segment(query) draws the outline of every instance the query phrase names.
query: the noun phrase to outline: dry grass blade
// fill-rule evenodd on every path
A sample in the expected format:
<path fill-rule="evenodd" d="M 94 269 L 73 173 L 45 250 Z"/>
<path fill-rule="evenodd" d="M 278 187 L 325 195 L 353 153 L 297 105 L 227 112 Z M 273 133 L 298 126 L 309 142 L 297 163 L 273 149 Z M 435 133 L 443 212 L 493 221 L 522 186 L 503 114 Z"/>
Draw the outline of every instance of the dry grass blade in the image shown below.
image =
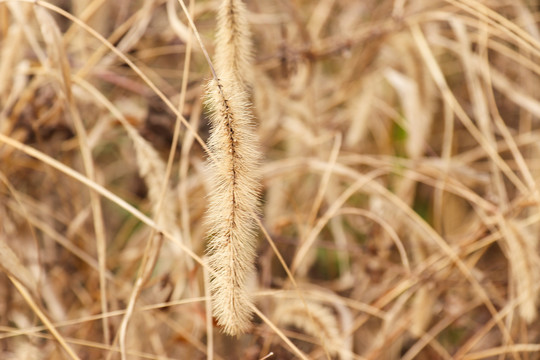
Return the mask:
<path fill-rule="evenodd" d="M 10 277 L 11 281 L 24 298 L 25 300 L 35 313 L 45 325 L 54 337 L 59 343 L 62 348 L 64 349 L 71 359 L 76 360 L 80 359 L 71 347 L 57 330 L 47 317 L 41 310 L 27 290 L 16 278 Z"/>
<path fill-rule="evenodd" d="M 154 221 L 140 211 L 118 196 L 74 170 L 41 152 L 14 140 L 0 133 L 0 141 L 35 158 L 80 182 L 100 194 L 131 214 L 143 223 L 155 230 L 159 232 L 161 230 Z M 167 232 L 162 232 L 168 239 L 174 242 L 191 257 L 204 267 L 205 264 L 201 258 L 172 235 Z"/>
<path fill-rule="evenodd" d="M 147 244 L 142 261 L 141 267 L 127 305 L 126 312 L 122 320 L 118 334 L 120 346 L 121 356 L 123 360 L 126 360 L 128 352 L 126 339 L 127 335 L 128 326 L 134 311 L 136 303 L 142 291 L 143 287 L 146 283 L 151 275 L 157 261 L 163 240 L 163 234 L 160 233 L 156 235 L 152 232 L 151 237 L 147 243 Z"/>
<path fill-rule="evenodd" d="M 536 344 L 516 344 L 510 346 L 498 347 L 476 352 L 467 355 L 463 359 L 470 360 L 474 360 L 481 359 L 492 358 L 498 355 L 501 356 L 506 354 L 525 353 L 536 353 L 540 352 L 540 345 Z"/>
<path fill-rule="evenodd" d="M 308 358 L 298 347 L 294 345 L 290 339 L 281 331 L 262 313 L 254 306 L 252 306 L 252 311 L 256 314 L 275 332 L 293 352 L 299 358 L 303 360 L 307 360 Z"/>
<path fill-rule="evenodd" d="M 41 27 L 41 31 L 47 45 L 47 50 L 52 67 L 60 73 L 62 81 L 62 86 L 66 99 L 66 105 L 73 120 L 79 139 L 79 144 L 81 151 L 86 172 L 91 181 L 96 179 L 94 163 L 87 137 L 86 131 L 72 93 L 71 71 L 65 50 L 63 46 L 62 38 L 60 30 L 52 17 L 44 8 L 37 6 L 34 10 Z M 106 313 L 108 310 L 107 297 L 107 284 L 105 276 L 106 270 L 106 243 L 102 208 L 99 195 L 91 190 L 90 196 L 92 212 L 93 212 L 95 236 L 97 244 L 99 264 L 101 303 L 102 311 Z M 103 331 L 105 343 L 109 343 L 110 339 L 108 319 L 103 318 Z"/>
<path fill-rule="evenodd" d="M 508 223 L 502 230 L 505 236 L 508 255 L 513 281 L 515 289 L 513 291 L 521 296 L 525 296 L 525 301 L 521 302 L 519 309 L 519 314 L 527 323 L 531 323 L 537 318 L 538 288 L 535 289 L 535 284 L 539 284 L 540 264 L 540 258 L 536 251 L 538 244 L 538 240 L 534 233 L 534 229 L 527 228 L 522 222 L 516 220 Z"/>
<path fill-rule="evenodd" d="M 130 136 L 133 142 L 140 174 L 145 181 L 148 188 L 148 196 L 152 209 L 152 213 L 158 226 L 168 232 L 175 235 L 181 240 L 180 232 L 176 224 L 177 208 L 177 204 L 174 200 L 174 194 L 168 183 L 164 183 L 164 179 L 167 179 L 166 174 L 166 165 L 157 152 L 146 140 L 135 133 L 130 131 Z"/>
<path fill-rule="evenodd" d="M 9 28 L 9 32 L 6 35 L 6 42 L 8 42 L 2 49 L 0 56 L 0 95 L 5 102 L 9 94 L 7 91 L 9 89 L 11 73 L 12 69 L 16 67 L 16 62 L 21 58 L 20 49 L 17 45 L 23 40 L 23 28 L 18 24 L 14 24 Z"/>
<path fill-rule="evenodd" d="M 37 284 L 35 279 L 16 254 L 9 246 L 3 237 L 0 237 L 0 269 L 9 276 L 17 280 L 27 288 L 31 291 L 32 294 L 37 294 Z"/>

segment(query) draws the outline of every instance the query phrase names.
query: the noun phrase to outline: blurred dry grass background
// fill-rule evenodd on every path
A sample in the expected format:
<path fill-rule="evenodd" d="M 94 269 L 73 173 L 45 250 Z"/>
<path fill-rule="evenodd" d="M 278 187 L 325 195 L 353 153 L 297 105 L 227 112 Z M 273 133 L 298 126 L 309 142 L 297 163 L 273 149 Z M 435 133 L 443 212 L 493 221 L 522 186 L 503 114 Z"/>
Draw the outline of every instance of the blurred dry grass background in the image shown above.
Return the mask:
<path fill-rule="evenodd" d="M 0 358 L 5 359 L 293 359 L 540 359 L 540 326 L 538 320 L 540 277 L 539 235 L 540 227 L 540 4 L 533 0 L 364 0 L 247 0 L 255 50 L 253 101 L 264 158 L 262 172 L 263 192 L 256 278 L 250 279 L 258 310 L 249 333 L 235 338 L 222 334 L 208 311 L 208 268 L 201 264 L 207 239 L 204 219 L 209 188 L 204 143 L 208 136 L 208 121 L 202 99 L 211 72 L 177 0 L 125 0 L 29 1 L 2 0 L 0 12 Z M 218 1 L 186 0 L 202 41 L 212 55 Z"/>

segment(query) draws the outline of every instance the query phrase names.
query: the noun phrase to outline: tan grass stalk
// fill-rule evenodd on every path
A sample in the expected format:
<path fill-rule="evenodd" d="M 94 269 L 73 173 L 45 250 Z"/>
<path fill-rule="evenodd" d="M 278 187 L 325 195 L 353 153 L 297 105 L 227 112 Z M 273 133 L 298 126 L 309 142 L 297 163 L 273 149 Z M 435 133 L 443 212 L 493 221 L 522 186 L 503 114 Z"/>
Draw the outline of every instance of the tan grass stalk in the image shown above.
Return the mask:
<path fill-rule="evenodd" d="M 177 207 L 174 198 L 175 196 L 172 190 L 167 184 L 163 184 L 163 180 L 166 173 L 166 164 L 151 144 L 135 132 L 129 130 L 128 133 L 133 142 L 135 150 L 137 163 L 140 175 L 144 180 L 148 189 L 148 196 L 152 209 L 152 213 L 157 224 L 164 230 L 176 236 L 180 236 L 179 228 L 177 228 L 175 219 L 177 211 Z M 163 187 L 165 185 L 165 201 L 160 200 Z"/>
<path fill-rule="evenodd" d="M 40 45 L 35 33 L 31 28 L 29 19 L 32 15 L 30 7 L 20 3 L 16 2 L 9 2 L 7 5 L 13 18 L 16 22 L 21 27 L 30 48 L 34 51 L 36 56 L 41 64 L 45 63 L 47 57 Z"/>
<path fill-rule="evenodd" d="M 526 296 L 525 301 L 521 302 L 518 309 L 520 317 L 530 324 L 537 318 L 538 287 L 533 286 L 540 281 L 539 270 L 540 258 L 536 252 L 538 241 L 536 234 L 518 220 L 512 220 L 508 222 L 508 226 L 502 229 L 506 234 L 505 241 L 511 272 L 515 289 L 514 289 L 516 296 Z"/>
<path fill-rule="evenodd" d="M 308 358 L 285 334 L 269 319 L 259 310 L 254 306 L 252 308 L 256 315 L 261 318 L 264 323 L 273 330 L 275 334 L 281 338 L 281 339 L 299 359 L 308 360 Z"/>
<path fill-rule="evenodd" d="M 90 179 L 95 180 L 96 174 L 90 146 L 88 142 L 88 136 L 72 92 L 71 71 L 69 63 L 65 49 L 63 45 L 61 31 L 52 16 L 48 11 L 36 5 L 34 11 L 47 46 L 47 52 L 52 66 L 59 72 L 61 76 L 66 106 L 71 117 L 79 140 L 79 144 L 85 170 Z M 106 244 L 105 227 L 104 223 L 100 197 L 96 192 L 90 191 L 90 203 L 93 215 L 96 241 L 99 264 L 100 294 L 102 310 L 105 314 L 108 310 L 107 295 L 107 284 L 105 275 L 106 271 Z M 104 318 L 102 323 L 104 339 L 105 343 L 109 343 L 110 339 L 108 319 Z"/>
<path fill-rule="evenodd" d="M 6 42 L 0 53 L 0 98 L 4 104 L 9 95 L 12 85 L 11 80 L 12 72 L 18 62 L 21 58 L 21 47 L 19 46 L 23 40 L 23 31 L 21 26 L 17 24 L 14 24 L 9 27 L 8 35 L 5 40 Z"/>
<path fill-rule="evenodd" d="M 55 159 L 31 147 L 0 133 L 0 142 L 20 151 L 42 162 L 86 186 L 95 191 L 118 206 L 131 214 L 136 218 L 154 230 L 159 231 L 162 229 L 157 226 L 156 222 L 144 214 L 126 201 L 92 180 Z M 162 231 L 168 239 L 173 241 L 186 252 L 195 260 L 200 264 L 204 266 L 203 260 L 196 254 L 175 238 L 170 233 Z"/>
<path fill-rule="evenodd" d="M 190 30 L 189 26 L 185 25 L 178 17 L 176 13 L 175 4 L 176 0 L 168 0 L 166 4 L 167 13 L 167 17 L 172 29 L 175 33 L 184 43 L 188 44 L 189 42 L 194 41 L 194 37 Z"/>
<path fill-rule="evenodd" d="M 126 336 L 129 322 L 133 313 L 134 307 L 139 297 L 143 287 L 147 282 L 155 267 L 163 241 L 163 235 L 161 231 L 171 234 L 182 243 L 181 233 L 176 223 L 177 208 L 174 194 L 168 184 L 170 169 L 150 143 L 149 143 L 128 125 L 126 129 L 134 144 L 139 172 L 148 187 L 148 195 L 156 223 L 161 230 L 156 234 L 156 230 L 152 230 L 143 255 L 141 270 L 138 275 L 129 301 L 127 310 L 120 326 L 119 337 L 122 359 L 126 358 L 127 351 L 126 346 Z M 176 250 L 178 248 L 168 245 L 165 263 L 169 270 L 175 266 L 166 262 L 172 260 L 170 254 L 175 255 L 176 265 L 182 267 L 184 260 Z M 128 124 L 122 120 L 122 124 Z"/>
<path fill-rule="evenodd" d="M 68 354 L 69 358 L 74 359 L 80 359 L 78 356 L 64 338 L 56 329 L 55 327 L 39 306 L 34 300 L 26 287 L 22 284 L 15 278 L 9 275 L 8 276 L 11 282 L 12 282 L 29 306 L 44 324 L 47 329 L 58 342 L 61 348 Z"/>
<path fill-rule="evenodd" d="M 418 290 L 414 294 L 411 303 L 411 311 L 412 315 L 411 319 L 410 330 L 411 334 L 416 338 L 420 338 L 428 329 L 428 327 L 432 321 L 433 316 L 432 312 L 425 310 L 434 308 L 437 294 L 429 283 L 427 284 L 422 284 Z M 418 234 L 414 233 L 410 236 L 413 238 L 411 242 L 412 252 L 416 263 L 425 263 L 427 260 L 427 251 Z"/>
<path fill-rule="evenodd" d="M 163 160 L 153 146 L 133 130 L 129 130 L 128 133 L 134 144 L 139 173 L 147 185 L 149 201 L 152 207 L 152 213 L 157 225 L 164 231 L 170 234 L 180 242 L 185 243 L 181 231 L 176 222 L 178 210 L 176 195 L 166 180 L 170 178 L 170 168 Z M 194 265 L 193 260 L 182 251 L 177 245 L 170 242 L 165 242 L 160 261 L 160 269 L 157 270 L 158 274 L 162 274 L 165 272 L 170 275 L 175 285 L 174 294 L 177 295 L 183 292 L 187 283 L 185 275 L 187 269 L 191 270 Z"/>
<path fill-rule="evenodd" d="M 9 245 L 4 236 L 0 236 L 0 271 L 15 279 L 25 286 L 33 295 L 37 294 L 37 284 L 34 277 L 27 267 L 25 267 L 23 263 Z"/>
<path fill-rule="evenodd" d="M 140 269 L 136 279 L 135 284 L 131 293 L 124 317 L 123 318 L 118 331 L 118 337 L 120 346 L 121 360 L 127 360 L 127 355 L 126 336 L 129 324 L 134 312 L 136 303 L 142 291 L 143 287 L 148 280 L 156 264 L 161 246 L 163 241 L 163 233 L 156 233 L 153 231 L 147 243 L 144 251 Z"/>
<path fill-rule="evenodd" d="M 314 8 L 311 16 L 307 25 L 307 29 L 311 39 L 315 39 L 318 40 L 321 32 L 331 17 L 333 8 L 336 2 L 335 0 L 324 0 L 316 2 L 318 3 Z"/>
<path fill-rule="evenodd" d="M 210 287 L 213 303 L 214 314 L 226 333 L 230 335 L 237 335 L 245 332 L 250 326 L 252 302 L 247 286 L 248 278 L 254 273 L 255 241 L 255 216 L 258 211 L 259 185 L 259 156 L 248 95 L 245 90 L 249 87 L 250 59 L 250 44 L 245 5 L 240 0 L 226 0 L 221 3 L 218 16 L 217 41 L 215 59 L 215 77 L 209 84 L 207 94 L 207 102 L 211 111 L 211 132 L 208 144 L 210 158 L 209 163 L 212 188 L 209 195 L 208 221 L 210 228 L 210 239 L 208 247 L 209 263 L 212 270 Z"/>

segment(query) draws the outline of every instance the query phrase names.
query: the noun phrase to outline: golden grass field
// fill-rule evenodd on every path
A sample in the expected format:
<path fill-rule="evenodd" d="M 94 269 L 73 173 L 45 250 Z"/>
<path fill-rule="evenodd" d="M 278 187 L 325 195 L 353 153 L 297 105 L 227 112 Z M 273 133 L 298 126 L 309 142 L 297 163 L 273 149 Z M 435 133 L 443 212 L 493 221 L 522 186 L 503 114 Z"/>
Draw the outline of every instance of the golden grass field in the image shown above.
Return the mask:
<path fill-rule="evenodd" d="M 0 0 L 0 359 L 341 359 L 511 359 L 540 360 L 540 2 L 531 0 L 244 0 L 205 0 Z"/>

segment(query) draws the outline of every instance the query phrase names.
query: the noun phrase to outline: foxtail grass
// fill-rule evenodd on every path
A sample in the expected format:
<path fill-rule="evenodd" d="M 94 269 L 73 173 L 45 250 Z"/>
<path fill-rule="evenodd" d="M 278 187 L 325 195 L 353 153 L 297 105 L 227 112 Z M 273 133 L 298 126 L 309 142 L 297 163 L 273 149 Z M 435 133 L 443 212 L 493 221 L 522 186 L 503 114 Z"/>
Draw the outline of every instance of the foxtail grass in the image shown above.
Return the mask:
<path fill-rule="evenodd" d="M 247 25 L 245 4 L 237 0 L 227 0 L 222 2 L 219 12 L 215 61 L 215 70 L 216 78 L 210 81 L 207 90 L 207 103 L 211 111 L 211 133 L 208 141 L 211 191 L 209 197 L 208 219 L 210 240 L 208 245 L 209 263 L 212 270 L 210 287 L 214 315 L 226 334 L 239 335 L 250 328 L 252 300 L 246 284 L 254 272 L 254 265 L 256 238 L 254 217 L 258 212 L 259 186 L 259 154 L 248 93 L 249 79 L 246 75 L 250 72 L 250 40 Z"/>

